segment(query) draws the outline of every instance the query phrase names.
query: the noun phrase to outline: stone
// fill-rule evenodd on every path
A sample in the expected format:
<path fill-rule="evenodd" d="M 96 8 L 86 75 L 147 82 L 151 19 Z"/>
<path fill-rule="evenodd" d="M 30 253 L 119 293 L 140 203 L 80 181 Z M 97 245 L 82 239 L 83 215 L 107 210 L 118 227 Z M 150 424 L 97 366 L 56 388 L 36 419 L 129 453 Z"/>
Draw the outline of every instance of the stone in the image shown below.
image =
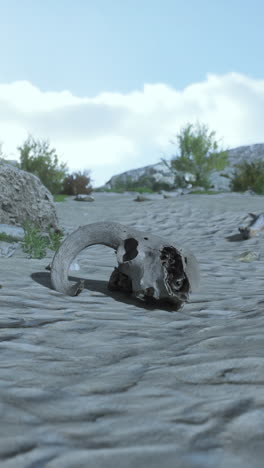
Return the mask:
<path fill-rule="evenodd" d="M 210 189 L 212 189 L 216 191 L 231 191 L 231 181 L 233 177 L 235 170 L 235 169 L 230 167 L 226 167 L 224 171 L 218 172 L 220 171 L 214 171 L 210 174 L 209 178 L 210 184 Z"/>
<path fill-rule="evenodd" d="M 139 202 L 150 201 L 150 199 L 142 195 L 137 195 L 137 196 L 134 200 L 134 201 Z"/>
<path fill-rule="evenodd" d="M 17 247 L 18 247 L 18 243 L 11 243 L 3 241 L 0 241 L 0 257 L 11 257 L 14 253 Z"/>
<path fill-rule="evenodd" d="M 95 201 L 94 197 L 91 196 L 86 194 L 77 194 L 75 198 L 73 199 L 76 201 L 92 202 Z"/>
<path fill-rule="evenodd" d="M 0 165 L 0 185 L 1 189 L 0 196 L 0 223 L 20 226 L 27 220 L 36 224 L 44 230 L 51 225 L 58 230 L 58 221 L 55 206 L 52 195 L 46 187 L 42 183 L 38 177 L 11 165 L 2 162 Z"/>
<path fill-rule="evenodd" d="M 150 165 L 135 169 L 127 171 L 123 173 L 114 176 L 105 184 L 103 188 L 107 189 L 111 189 L 115 188 L 118 183 L 126 184 L 130 181 L 133 182 L 137 182 L 141 177 L 148 178 L 152 182 L 156 182 L 168 185 L 168 187 L 172 187 L 174 184 L 174 176 L 166 164 L 162 162 L 160 162 L 153 165 Z"/>
<path fill-rule="evenodd" d="M 2 233 L 12 237 L 18 240 L 23 240 L 24 236 L 24 228 L 6 224 L 0 224 L 0 233 Z"/>
<path fill-rule="evenodd" d="M 236 256 L 235 257 L 236 260 L 242 262 L 249 263 L 258 260 L 260 260 L 260 254 L 259 252 L 251 251 L 245 251 L 246 252 L 242 252 L 240 255 Z"/>

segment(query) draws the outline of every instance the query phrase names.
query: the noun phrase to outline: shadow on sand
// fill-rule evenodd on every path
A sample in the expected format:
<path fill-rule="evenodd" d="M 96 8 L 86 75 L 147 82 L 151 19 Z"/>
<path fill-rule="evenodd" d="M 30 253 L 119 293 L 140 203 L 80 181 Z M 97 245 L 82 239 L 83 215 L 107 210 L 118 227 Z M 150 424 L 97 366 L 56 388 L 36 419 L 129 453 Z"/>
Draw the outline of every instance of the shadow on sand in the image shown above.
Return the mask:
<path fill-rule="evenodd" d="M 104 295 L 112 298 L 116 301 L 131 305 L 147 310 L 151 310 L 160 309 L 165 310 L 169 312 L 174 312 L 180 310 L 182 306 L 178 307 L 174 304 L 174 305 L 149 298 L 145 301 L 138 299 L 132 295 L 129 295 L 121 292 L 115 291 L 110 291 L 108 288 L 108 282 L 101 280 L 86 279 L 78 277 L 69 276 L 69 280 L 73 282 L 77 282 L 84 281 L 84 288 L 91 292 L 97 292 Z M 36 282 L 41 285 L 49 289 L 53 289 L 51 285 L 50 274 L 49 272 L 36 272 L 31 274 L 31 278 Z"/>
<path fill-rule="evenodd" d="M 248 240 L 244 238 L 241 233 L 236 233 L 238 234 L 231 235 L 224 238 L 230 242 L 238 242 Z"/>

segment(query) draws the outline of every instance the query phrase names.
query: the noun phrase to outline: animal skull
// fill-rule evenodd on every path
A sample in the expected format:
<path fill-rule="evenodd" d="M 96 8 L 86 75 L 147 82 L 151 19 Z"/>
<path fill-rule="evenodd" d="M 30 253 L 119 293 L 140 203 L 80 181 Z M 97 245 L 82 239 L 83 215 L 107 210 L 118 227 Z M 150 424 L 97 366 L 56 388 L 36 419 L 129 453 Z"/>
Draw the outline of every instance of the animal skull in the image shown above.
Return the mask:
<path fill-rule="evenodd" d="M 189 294 L 198 283 L 199 279 L 198 264 L 193 254 L 157 236 L 143 233 L 135 229 L 115 223 L 102 222 L 82 226 L 68 236 L 55 254 L 51 267 L 51 280 L 53 288 L 58 291 L 73 296 L 79 294 L 83 288 L 82 282 L 73 284 L 68 281 L 68 273 L 70 265 L 80 251 L 89 246 L 97 244 L 103 244 L 116 250 L 118 266 L 111 275 L 108 285 L 110 290 L 117 290 L 132 293 L 137 297 L 144 300 L 151 298 L 157 300 L 169 302 L 179 307 L 188 300 Z"/>

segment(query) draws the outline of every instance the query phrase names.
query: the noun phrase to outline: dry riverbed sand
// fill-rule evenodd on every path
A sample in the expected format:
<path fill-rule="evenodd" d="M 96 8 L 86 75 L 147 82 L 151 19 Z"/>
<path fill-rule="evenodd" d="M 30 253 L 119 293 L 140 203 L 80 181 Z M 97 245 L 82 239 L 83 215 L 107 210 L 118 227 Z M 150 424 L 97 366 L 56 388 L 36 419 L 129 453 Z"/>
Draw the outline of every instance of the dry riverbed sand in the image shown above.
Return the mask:
<path fill-rule="evenodd" d="M 259 196 L 232 194 L 208 195 L 189 195 L 165 199 L 156 196 L 148 202 L 134 203 L 135 195 L 96 194 L 94 203 L 76 202 L 72 200 L 56 204 L 61 225 L 69 232 L 81 225 L 104 220 L 115 221 L 157 234 L 189 247 L 197 257 L 201 271 L 201 286 L 180 312 L 148 308 L 136 300 L 107 290 L 107 281 L 116 263 L 114 251 L 105 247 L 94 246 L 81 253 L 78 260 L 81 269 L 71 274 L 86 279 L 84 292 L 78 297 L 66 297 L 50 289 L 49 273 L 45 268 L 52 257 L 31 261 L 18 249 L 13 257 L 0 259 L 0 416 L 0 468 L 115 468 L 152 468 L 263 467 L 264 442 L 264 234 L 246 241 L 230 242 L 225 238 L 236 234 L 239 223 L 248 212 L 264 212 L 264 198 Z M 255 252 L 249 263 L 238 259 L 246 251 Z"/>

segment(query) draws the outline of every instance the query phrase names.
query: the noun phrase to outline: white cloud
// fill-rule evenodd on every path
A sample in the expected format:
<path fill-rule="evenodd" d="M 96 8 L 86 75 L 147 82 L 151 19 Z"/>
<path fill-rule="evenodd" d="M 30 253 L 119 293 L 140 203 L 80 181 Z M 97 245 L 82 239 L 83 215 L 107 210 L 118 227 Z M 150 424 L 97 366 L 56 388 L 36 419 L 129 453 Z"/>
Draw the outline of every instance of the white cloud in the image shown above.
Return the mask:
<path fill-rule="evenodd" d="M 241 74 L 230 73 L 225 75 L 208 75 L 204 82 L 194 83 L 180 91 L 163 84 L 146 84 L 142 90 L 125 94 L 104 92 L 92 98 L 74 96 L 69 91 L 55 92 L 43 92 L 27 81 L 16 82 L 9 84 L 0 84 L 0 139 L 3 143 L 3 150 L 13 158 L 18 158 L 17 148 L 30 133 L 35 137 L 48 139 L 56 149 L 62 160 L 67 162 L 70 169 L 91 169 L 95 185 L 101 185 L 114 174 L 128 169 L 158 162 L 162 156 L 169 156 L 177 149 L 171 145 L 170 141 L 187 122 L 199 121 L 207 124 L 211 130 L 215 130 L 218 138 L 222 140 L 222 144 L 231 148 L 240 145 L 264 142 L 263 124 L 264 118 L 264 80 L 256 80 Z"/>

